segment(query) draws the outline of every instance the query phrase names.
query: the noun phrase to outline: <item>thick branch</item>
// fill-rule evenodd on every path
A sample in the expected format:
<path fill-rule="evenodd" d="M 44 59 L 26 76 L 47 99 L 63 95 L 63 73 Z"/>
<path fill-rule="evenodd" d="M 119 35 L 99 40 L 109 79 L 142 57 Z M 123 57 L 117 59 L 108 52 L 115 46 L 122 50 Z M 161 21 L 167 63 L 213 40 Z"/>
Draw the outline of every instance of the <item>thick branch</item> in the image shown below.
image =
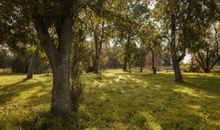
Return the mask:
<path fill-rule="evenodd" d="M 34 26 L 37 32 L 37 34 L 40 40 L 40 42 L 42 46 L 46 52 L 46 53 L 50 59 L 54 59 L 53 57 L 55 56 L 56 50 L 55 44 L 53 42 L 48 32 L 48 28 L 46 27 L 45 26 L 44 22 L 40 20 L 38 19 L 40 18 L 32 18 L 33 20 Z"/>

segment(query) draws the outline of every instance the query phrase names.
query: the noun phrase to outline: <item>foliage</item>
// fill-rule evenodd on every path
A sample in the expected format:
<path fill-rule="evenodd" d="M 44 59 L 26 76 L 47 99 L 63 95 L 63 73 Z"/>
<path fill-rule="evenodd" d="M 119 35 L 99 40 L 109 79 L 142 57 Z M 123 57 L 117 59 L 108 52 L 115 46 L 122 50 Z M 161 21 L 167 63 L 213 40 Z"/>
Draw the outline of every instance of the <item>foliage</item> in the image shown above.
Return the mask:
<path fill-rule="evenodd" d="M 7 46 L 4 48 L 5 47 L 0 45 L 0 58 L 1 56 L 0 61 L 0 68 L 9 68 L 11 63 L 11 58 L 12 58 L 8 52 Z"/>

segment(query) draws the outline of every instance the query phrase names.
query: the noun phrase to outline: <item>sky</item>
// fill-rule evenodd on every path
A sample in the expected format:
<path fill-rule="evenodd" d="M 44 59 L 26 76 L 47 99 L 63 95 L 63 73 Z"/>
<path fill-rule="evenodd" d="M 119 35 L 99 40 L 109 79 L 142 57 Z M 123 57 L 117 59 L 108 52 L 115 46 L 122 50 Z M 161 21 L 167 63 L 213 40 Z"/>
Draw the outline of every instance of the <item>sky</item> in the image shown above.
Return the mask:
<path fill-rule="evenodd" d="M 186 55 L 183 60 L 184 65 L 185 64 L 190 63 L 192 57 L 191 54 L 186 54 Z"/>

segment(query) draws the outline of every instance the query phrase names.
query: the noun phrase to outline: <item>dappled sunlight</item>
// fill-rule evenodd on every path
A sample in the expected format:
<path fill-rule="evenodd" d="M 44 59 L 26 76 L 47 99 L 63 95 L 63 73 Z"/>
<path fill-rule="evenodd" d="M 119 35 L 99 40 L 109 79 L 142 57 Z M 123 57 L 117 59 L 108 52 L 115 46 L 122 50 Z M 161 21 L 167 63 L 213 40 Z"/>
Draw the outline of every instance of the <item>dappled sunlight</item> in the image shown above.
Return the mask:
<path fill-rule="evenodd" d="M 93 130 L 107 129 L 134 129 L 138 130 L 147 129 L 157 130 L 170 129 L 180 129 L 184 128 L 189 129 L 201 129 L 212 128 L 213 130 L 217 130 L 220 120 L 220 114 L 219 91 L 216 85 L 220 82 L 214 78 L 220 79 L 217 77 L 210 76 L 199 82 L 199 79 L 204 79 L 202 75 L 184 73 L 185 76 L 188 82 L 183 84 L 174 83 L 172 73 L 160 72 L 156 75 L 153 75 L 149 73 L 140 73 L 136 72 L 131 74 L 118 70 L 108 71 L 108 70 L 102 73 L 102 80 L 96 79 L 96 75 L 92 73 L 87 74 L 82 76 L 84 83 L 85 81 L 84 95 L 84 99 L 79 108 L 77 116 L 81 117 L 77 121 L 83 129 Z M 29 81 L 23 81 L 24 76 L 12 76 L 16 80 L 9 80 L 11 76 L 7 76 L 8 80 L 2 82 L 0 89 L 1 104 L 0 109 L 0 121 L 9 119 L 14 122 L 28 122 L 28 120 L 34 120 L 34 115 L 38 115 L 38 113 L 46 112 L 50 111 L 51 92 L 51 75 L 35 75 L 34 79 Z M 218 91 L 211 90 L 215 88 Z M 194 76 L 191 80 L 190 76 Z"/>
<path fill-rule="evenodd" d="M 197 90 L 185 87 L 180 87 L 173 89 L 175 92 L 183 93 L 193 97 L 202 98 L 211 98 L 209 99 L 217 98 L 215 96 L 209 95 L 207 93 Z"/>
<path fill-rule="evenodd" d="M 0 95 L 1 99 L 5 99 L 1 100 L 1 104 L 4 101 L 4 102 L 5 103 L 0 106 L 0 118 L 4 117 L 4 119 L 10 118 L 8 119 L 13 120 L 22 121 L 27 120 L 32 117 L 31 116 L 32 114 L 47 110 L 48 111 L 50 107 L 50 97 L 51 87 L 49 87 L 51 84 L 51 77 L 47 75 L 45 78 L 44 75 L 35 75 L 33 79 L 31 80 L 23 80 L 25 76 L 19 76 L 13 76 L 13 81 L 12 78 L 9 82 L 10 77 L 6 76 L 7 77 L 1 77 L 1 79 L 8 79 L 1 82 L 2 83 L 6 82 L 9 84 L 5 86 L 0 88 Z"/>
<path fill-rule="evenodd" d="M 130 79 L 132 77 L 128 75 L 125 75 L 121 76 L 123 75 L 118 75 L 117 78 L 114 79 L 114 81 L 119 82 L 123 80 Z"/>
<path fill-rule="evenodd" d="M 193 109 L 199 110 L 200 108 L 201 110 L 201 106 L 199 105 L 190 105 L 189 107 Z"/>
<path fill-rule="evenodd" d="M 94 81 L 92 86 L 94 87 L 98 87 L 101 88 L 106 84 L 101 82 L 94 80 L 96 81 Z"/>
<path fill-rule="evenodd" d="M 144 81 L 139 79 L 132 78 L 131 80 L 137 83 L 143 84 L 148 83 Z"/>
<path fill-rule="evenodd" d="M 159 126 L 161 125 L 157 123 L 156 120 L 152 115 L 152 114 L 149 113 L 151 112 L 143 111 L 145 112 L 140 112 L 141 115 L 145 117 L 150 128 L 150 129 L 155 130 L 162 130 L 161 126 Z"/>
<path fill-rule="evenodd" d="M 98 98 L 102 101 L 105 101 L 107 99 L 107 95 L 108 94 L 104 93 Z"/>

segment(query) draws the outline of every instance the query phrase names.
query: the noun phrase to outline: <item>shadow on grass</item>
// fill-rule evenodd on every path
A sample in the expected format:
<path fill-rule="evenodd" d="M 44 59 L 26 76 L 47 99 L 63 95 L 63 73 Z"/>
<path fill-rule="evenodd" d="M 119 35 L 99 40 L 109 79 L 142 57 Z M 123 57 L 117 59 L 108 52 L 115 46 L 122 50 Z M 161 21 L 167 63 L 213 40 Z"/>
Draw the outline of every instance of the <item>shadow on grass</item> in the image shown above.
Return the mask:
<path fill-rule="evenodd" d="M 86 96 L 88 98 L 84 104 L 86 104 L 85 109 L 87 109 L 87 113 L 92 115 L 96 121 L 92 121 L 94 126 L 100 125 L 104 128 L 112 128 L 112 122 L 117 122 L 118 118 L 127 126 L 131 129 L 137 127 L 140 129 L 157 129 L 154 127 L 156 123 L 157 128 L 166 129 L 206 129 L 210 128 L 214 130 L 220 128 L 215 121 L 218 123 L 219 118 L 217 113 L 219 112 L 218 108 L 219 96 L 219 83 L 220 85 L 219 77 L 196 75 L 192 76 L 184 73 L 184 77 L 186 82 L 181 84 L 174 82 L 173 74 L 169 73 L 160 73 L 156 75 L 150 74 L 134 73 L 130 74 L 126 73 L 115 73 L 114 76 L 103 76 L 103 81 L 101 81 L 93 87 L 88 92 Z M 144 117 L 139 115 L 144 112 L 144 113 L 149 113 Z M 140 113 L 133 116 L 128 116 L 130 113 Z"/>
<path fill-rule="evenodd" d="M 36 87 L 42 86 L 45 84 L 41 81 L 35 82 L 34 83 L 30 83 L 25 79 L 24 79 L 20 81 L 19 82 L 8 85 L 5 86 L 0 88 L 1 93 L 0 96 L 0 105 L 4 104 L 9 101 L 10 101 L 15 97 L 21 94 L 21 93 L 30 89 L 32 89 Z"/>
<path fill-rule="evenodd" d="M 2 120 L 0 120 L 0 129 L 5 130 L 21 130 L 19 129 L 26 130 L 81 130 L 85 129 L 84 125 L 80 124 L 80 119 L 79 114 L 74 114 L 70 115 L 67 117 L 62 117 L 54 116 L 49 112 L 38 112 L 30 118 L 25 119 L 21 121 Z"/>
<path fill-rule="evenodd" d="M 219 98 L 215 99 L 202 97 L 200 91 L 204 92 L 208 95 L 215 96 L 219 96 L 220 92 L 218 87 L 220 83 L 219 78 L 220 77 L 195 75 L 184 75 L 185 80 L 186 82 L 182 84 L 174 83 L 173 74 L 169 73 L 160 73 L 156 75 L 141 73 L 113 73 L 102 76 L 103 80 L 94 80 L 94 78 L 88 79 L 85 94 L 85 99 L 82 103 L 78 113 L 69 118 L 65 118 L 55 117 L 48 113 L 49 112 L 36 113 L 31 120 L 25 120 L 20 123 L 24 129 L 84 129 L 88 128 L 95 129 L 141 129 L 166 130 L 174 129 L 179 130 L 186 129 L 190 130 L 199 129 L 209 129 L 216 130 L 220 128 L 211 121 L 218 120 L 218 104 Z M 38 82 L 31 84 L 23 84 L 22 82 L 14 85 L 9 85 L 8 89 L 2 88 L 5 93 L 12 93 L 7 100 L 11 100 L 18 93 L 40 85 L 45 86 L 42 82 Z M 49 89 L 45 91 L 48 87 L 43 87 L 29 97 L 30 104 L 40 104 L 49 103 L 50 101 Z M 5 102 L 0 99 L 0 103 Z M 3 97 L 8 95 L 4 94 Z"/>

